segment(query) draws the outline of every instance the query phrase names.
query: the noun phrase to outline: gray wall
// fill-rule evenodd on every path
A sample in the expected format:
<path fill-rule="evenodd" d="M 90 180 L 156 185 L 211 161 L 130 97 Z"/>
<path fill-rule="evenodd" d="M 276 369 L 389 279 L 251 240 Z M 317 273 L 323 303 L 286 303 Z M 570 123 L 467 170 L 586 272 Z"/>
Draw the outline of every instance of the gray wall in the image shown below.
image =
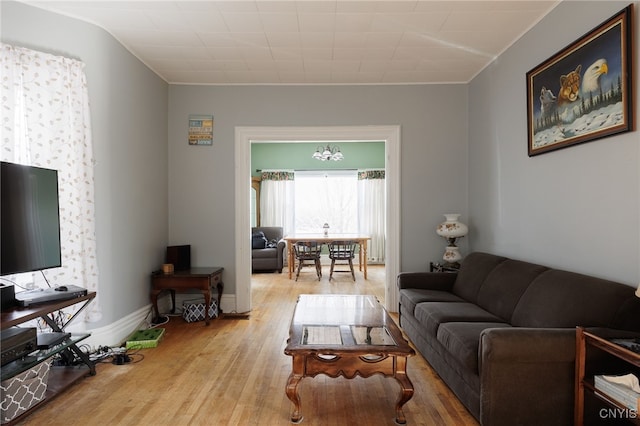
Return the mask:
<path fill-rule="evenodd" d="M 617 280 L 636 286 L 639 279 L 640 240 L 639 219 L 639 173 L 640 167 L 639 138 L 638 131 L 594 141 L 529 158 L 527 154 L 527 142 L 525 76 L 527 72 L 625 7 L 629 2 L 563 2 L 469 85 L 469 200 L 471 220 L 470 241 L 473 249 L 496 253 Z M 640 69 L 636 60 L 635 83 L 640 82 Z M 636 25 L 635 41 L 640 40 L 638 36 L 640 25 Z M 640 115 L 636 99 L 636 124 Z"/>
<path fill-rule="evenodd" d="M 167 240 L 167 107 L 168 85 L 133 56 L 107 33 L 96 26 L 14 2 L 1 2 L 1 40 L 6 43 L 73 58 L 84 61 L 89 90 L 95 161 L 96 231 L 99 278 L 98 298 L 103 310 L 103 320 L 89 326 L 95 328 L 113 323 L 149 303 L 149 273 L 162 263 L 163 249 Z"/>
<path fill-rule="evenodd" d="M 328 126 L 401 125 L 401 230 L 401 270 L 426 270 L 429 261 L 441 258 L 446 243 L 435 234 L 435 228 L 443 219 L 442 213 L 459 212 L 466 218 L 467 208 L 467 127 L 467 87 L 462 85 L 382 86 L 229 86 L 223 87 L 171 85 L 169 91 L 169 241 L 176 244 L 187 243 L 192 245 L 192 260 L 196 266 L 225 266 L 225 293 L 234 293 L 235 273 L 234 229 L 237 214 L 234 210 L 234 132 L 236 126 Z M 187 142 L 188 114 L 214 114 L 214 146 L 189 146 Z"/>

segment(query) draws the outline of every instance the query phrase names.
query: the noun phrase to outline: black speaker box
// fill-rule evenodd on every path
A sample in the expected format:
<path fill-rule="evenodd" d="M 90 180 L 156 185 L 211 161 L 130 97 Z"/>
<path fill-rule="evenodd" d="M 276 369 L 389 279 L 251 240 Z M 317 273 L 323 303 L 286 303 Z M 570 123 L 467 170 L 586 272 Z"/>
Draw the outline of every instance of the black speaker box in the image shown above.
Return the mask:
<path fill-rule="evenodd" d="M 14 286 L 10 285 L 0 284 L 0 299 L 1 311 L 3 312 L 12 308 L 16 306 L 15 291 Z"/>
<path fill-rule="evenodd" d="M 187 270 L 191 268 L 191 245 L 180 245 L 178 246 L 168 246 L 166 252 L 166 256 L 165 263 L 172 264 L 174 265 L 174 270 L 177 271 L 183 270 Z"/>

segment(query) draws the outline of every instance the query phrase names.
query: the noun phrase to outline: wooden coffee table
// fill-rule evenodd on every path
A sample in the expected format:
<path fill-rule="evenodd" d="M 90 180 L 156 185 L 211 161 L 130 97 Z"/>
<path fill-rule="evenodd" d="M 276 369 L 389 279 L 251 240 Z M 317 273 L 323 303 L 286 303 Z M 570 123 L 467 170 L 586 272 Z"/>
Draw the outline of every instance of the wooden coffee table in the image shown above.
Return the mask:
<path fill-rule="evenodd" d="M 293 357 L 293 367 L 286 386 L 286 394 L 295 406 L 290 422 L 297 423 L 302 421 L 298 385 L 303 378 L 324 374 L 333 378 L 341 376 L 351 379 L 358 375 L 365 378 L 375 374 L 381 374 L 387 377 L 393 377 L 399 382 L 401 389 L 396 405 L 396 422 L 400 424 L 406 423 L 402 407 L 413 396 L 414 388 L 406 373 L 407 358 L 416 354 L 403 337 L 401 332 L 383 307 L 373 295 L 300 295 L 295 310 L 290 329 L 290 335 L 284 353 Z"/>

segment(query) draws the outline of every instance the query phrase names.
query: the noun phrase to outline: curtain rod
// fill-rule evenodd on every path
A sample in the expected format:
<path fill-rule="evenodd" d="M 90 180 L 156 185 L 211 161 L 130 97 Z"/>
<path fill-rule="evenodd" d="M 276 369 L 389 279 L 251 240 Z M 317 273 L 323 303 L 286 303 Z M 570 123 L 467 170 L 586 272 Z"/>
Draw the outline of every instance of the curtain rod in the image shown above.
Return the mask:
<path fill-rule="evenodd" d="M 343 169 L 256 169 L 256 173 L 267 172 L 285 172 L 308 171 L 317 171 L 321 172 L 336 171 L 347 171 L 370 170 L 384 170 L 382 169 L 364 169 L 348 168 Z"/>

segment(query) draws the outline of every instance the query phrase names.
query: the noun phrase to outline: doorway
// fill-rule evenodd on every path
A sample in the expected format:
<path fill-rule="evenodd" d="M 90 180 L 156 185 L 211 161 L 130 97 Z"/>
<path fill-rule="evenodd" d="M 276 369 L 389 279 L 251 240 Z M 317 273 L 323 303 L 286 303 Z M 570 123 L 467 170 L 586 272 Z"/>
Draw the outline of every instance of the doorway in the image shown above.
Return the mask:
<path fill-rule="evenodd" d="M 251 246 L 247 231 L 250 227 L 251 179 L 251 142 L 296 142 L 307 143 L 311 141 L 385 141 L 386 186 L 387 200 L 386 246 L 387 260 L 385 264 L 385 307 L 392 312 L 397 311 L 398 295 L 394 280 L 399 271 L 400 223 L 400 126 L 343 126 L 339 127 L 236 127 L 235 132 L 235 191 L 236 195 L 235 209 L 237 213 L 235 233 L 236 251 L 236 285 L 235 300 L 236 312 L 249 312 L 251 308 Z"/>

